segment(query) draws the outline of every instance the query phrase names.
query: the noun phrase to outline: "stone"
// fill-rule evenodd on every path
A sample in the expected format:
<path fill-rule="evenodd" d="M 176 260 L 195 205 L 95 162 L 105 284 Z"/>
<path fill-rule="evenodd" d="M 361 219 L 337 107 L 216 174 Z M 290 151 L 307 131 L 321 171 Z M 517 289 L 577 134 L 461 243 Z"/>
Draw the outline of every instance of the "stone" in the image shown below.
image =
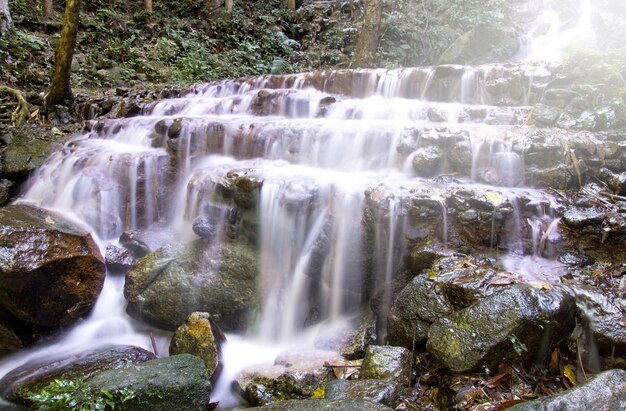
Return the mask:
<path fill-rule="evenodd" d="M 605 218 L 605 214 L 594 208 L 585 208 L 573 207 L 566 210 L 563 215 L 563 220 L 569 227 L 578 229 L 590 226 L 600 226 L 603 222 Z"/>
<path fill-rule="evenodd" d="M 14 401 L 26 403 L 25 399 L 28 392 L 35 392 L 45 387 L 56 379 L 81 380 L 89 378 L 94 375 L 105 370 L 126 368 L 155 358 L 154 354 L 141 348 L 132 346 L 116 346 L 111 348 L 99 349 L 57 358 L 52 358 L 28 363 L 7 373 L 0 381 L 0 396 Z"/>
<path fill-rule="evenodd" d="M 221 345 L 225 340 L 224 335 L 215 324 L 212 324 L 210 314 L 201 312 L 194 312 L 188 318 L 185 323 L 176 330 L 171 340 L 169 351 L 170 355 L 175 355 L 185 353 L 195 355 L 203 360 L 207 370 L 210 379 L 214 380 L 218 377 L 223 365 L 223 360 L 221 354 Z"/>
<path fill-rule="evenodd" d="M 331 371 L 324 367 L 325 362 L 333 362 L 340 359 L 336 353 L 323 351 L 312 351 L 310 352 L 292 352 L 286 353 L 276 358 L 274 365 L 262 365 L 249 367 L 237 375 L 233 383 L 234 389 L 249 403 L 256 406 L 270 404 L 291 399 L 301 399 L 310 398 L 318 388 L 331 378 Z"/>
<path fill-rule="evenodd" d="M 25 177 L 33 170 L 39 166 L 54 152 L 62 148 L 62 139 L 45 136 L 40 136 L 20 134 L 15 133 L 11 144 L 5 147 L 0 155 L 0 160 L 2 175 L 14 179 L 20 179 Z"/>
<path fill-rule="evenodd" d="M 217 228 L 214 222 L 210 217 L 206 216 L 198 216 L 192 223 L 192 229 L 195 234 L 202 238 L 210 239 L 216 236 L 217 232 Z"/>
<path fill-rule="evenodd" d="M 624 314 L 626 310 L 626 299 L 617 295 L 613 295 L 610 291 L 595 287 L 587 286 L 576 286 L 572 289 L 576 295 L 577 303 L 577 318 L 582 325 L 588 341 L 587 346 L 594 347 L 602 353 L 608 355 L 626 355 L 626 326 L 624 326 Z"/>
<path fill-rule="evenodd" d="M 399 346 L 409 349 L 413 349 L 414 345 L 424 343 L 427 338 L 428 329 L 433 322 L 437 320 L 440 316 L 452 313 L 454 309 L 439 292 L 433 281 L 429 281 L 426 275 L 421 275 L 416 277 L 404 287 L 393 302 L 389 314 L 387 324 L 388 340 L 390 345 Z"/>
<path fill-rule="evenodd" d="M 8 201 L 11 195 L 11 191 L 15 184 L 15 183 L 9 180 L 5 179 L 0 179 L 0 206 L 1 206 L 5 205 Z"/>
<path fill-rule="evenodd" d="M 61 327 L 67 327 L 87 315 L 94 305 L 104 283 L 105 267 L 103 259 L 95 242 L 87 231 L 59 215 L 40 208 L 24 205 L 12 205 L 0 209 L 0 281 L 0 311 L 4 311 L 14 323 L 20 323 L 20 328 L 13 330 L 26 345 L 35 341 L 34 335 L 47 334 Z"/>
<path fill-rule="evenodd" d="M 411 381 L 411 376 L 413 361 L 412 356 L 410 351 L 403 347 L 383 346 L 379 346 L 369 345 L 362 366 L 360 374 L 360 379 L 378 379 L 386 381 L 394 381 L 404 386 L 408 387 Z"/>
<path fill-rule="evenodd" d="M 155 359 L 138 364 L 128 368 L 110 370 L 99 373 L 86 381 L 86 386 L 98 391 L 105 390 L 112 392 L 124 389 L 130 389 L 135 393 L 135 397 L 127 401 L 124 405 L 124 409 L 139 411 L 166 411 L 177 410 L 183 407 L 187 411 L 204 411 L 208 409 L 212 387 L 203 361 L 198 357 L 188 354 L 181 354 L 168 357 Z"/>
<path fill-rule="evenodd" d="M 25 346 L 21 340 L 17 335 L 10 324 L 7 320 L 6 315 L 0 311 L 0 358 L 5 355 L 20 350 Z"/>
<path fill-rule="evenodd" d="M 341 400 L 313 399 L 306 399 L 302 400 L 290 400 L 282 401 L 258 407 L 246 408 L 246 410 L 253 409 L 273 411 L 334 411 L 338 410 L 345 411 L 391 411 L 392 408 L 379 404 L 376 404 L 366 400 L 355 400 L 351 399 Z M 238 410 L 243 411 L 243 409 L 235 409 Z"/>
<path fill-rule="evenodd" d="M 516 284 L 485 298 L 473 305 L 442 318 L 432 324 L 428 332 L 427 349 L 444 367 L 454 373 L 463 373 L 479 371 L 484 368 L 493 369 L 503 360 L 515 360 L 543 362 L 550 351 L 551 345 L 570 334 L 574 326 L 573 313 L 575 309 L 575 301 L 573 296 L 557 289 L 540 290 L 525 284 Z"/>
<path fill-rule="evenodd" d="M 371 379 L 363 380 L 355 380 L 335 379 L 326 384 L 325 389 L 325 398 L 333 400 L 345 399 L 362 400 L 366 400 L 375 403 L 383 404 L 394 408 L 398 403 L 404 391 L 402 385 L 394 381 L 388 381 Z"/>
<path fill-rule="evenodd" d="M 189 244 L 180 246 L 166 246 L 138 260 L 134 267 L 127 273 L 124 289 L 124 294 L 128 302 L 127 311 L 134 317 L 169 330 L 174 330 L 185 321 L 192 312 L 199 311 L 208 312 L 221 328 L 228 331 L 244 328 L 248 323 L 249 314 L 258 308 L 260 295 L 258 290 L 259 260 L 258 251 L 247 245 L 227 242 L 211 244 L 198 240 Z"/>
<path fill-rule="evenodd" d="M 119 247 L 110 244 L 106 246 L 105 258 L 106 266 L 110 273 L 115 274 L 125 274 L 132 267 L 135 262 L 135 258 L 132 252 L 128 249 Z"/>
<path fill-rule="evenodd" d="M 430 147 L 425 147 L 417 149 L 412 156 L 412 166 L 417 175 L 425 177 L 430 177 L 434 175 L 438 172 L 441 161 L 442 153 L 438 146 L 432 146 Z"/>
<path fill-rule="evenodd" d="M 0 397 L 0 411 L 25 411 L 28 409 L 26 408 L 21 406 L 13 403 L 11 403 Z"/>
<path fill-rule="evenodd" d="M 565 411 L 591 410 L 598 411 L 607 411 L 622 410 L 626 409 L 626 371 L 615 369 L 603 372 L 597 375 L 585 383 L 555 395 L 545 397 L 513 406 L 508 410 L 513 411 L 550 411 L 554 410 Z"/>

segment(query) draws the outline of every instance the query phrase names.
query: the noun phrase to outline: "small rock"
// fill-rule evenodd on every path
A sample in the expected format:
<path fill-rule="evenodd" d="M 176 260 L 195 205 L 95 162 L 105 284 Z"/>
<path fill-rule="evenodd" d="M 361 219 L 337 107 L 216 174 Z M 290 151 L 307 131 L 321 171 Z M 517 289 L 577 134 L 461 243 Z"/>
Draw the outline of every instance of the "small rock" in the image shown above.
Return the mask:
<path fill-rule="evenodd" d="M 568 226 L 572 228 L 580 228 L 592 226 L 597 226 L 601 225 L 605 218 L 605 214 L 594 208 L 581 208 L 576 207 L 570 208 L 563 213 L 563 219 Z"/>
<path fill-rule="evenodd" d="M 171 355 L 175 355 L 185 353 L 191 354 L 201 358 L 204 362 L 208 372 L 209 377 L 212 381 L 218 377 L 224 362 L 221 357 L 221 344 L 226 340 L 221 330 L 211 321 L 210 314 L 201 312 L 194 312 L 189 317 L 186 322 L 177 329 L 172 338 L 169 349 Z"/>
<path fill-rule="evenodd" d="M 200 216 L 195 218 L 192 224 L 192 229 L 195 234 L 202 238 L 210 239 L 215 237 L 217 233 L 217 226 L 213 223 L 213 219 L 207 216 Z"/>
<path fill-rule="evenodd" d="M 338 400 L 316 399 L 304 399 L 302 400 L 292 400 L 282 401 L 259 407 L 246 408 L 245 410 L 255 409 L 273 411 L 339 411 L 390 411 L 393 409 L 380 404 L 376 404 L 365 400 Z M 234 411 L 245 411 L 238 409 Z"/>
<path fill-rule="evenodd" d="M 371 379 L 365 380 L 351 380 L 337 379 L 329 382 L 325 387 L 325 398 L 333 400 L 345 399 L 366 400 L 375 403 L 383 404 L 395 408 L 403 392 L 402 385 L 394 381 L 387 381 Z"/>
<path fill-rule="evenodd" d="M 379 379 L 387 381 L 395 381 L 404 386 L 409 386 L 411 379 L 411 375 L 413 359 L 410 351 L 403 347 L 383 346 L 378 346 L 370 345 L 367 350 L 362 366 L 360 374 L 360 379 Z"/>
<path fill-rule="evenodd" d="M 135 261 L 135 258 L 132 252 L 126 248 L 119 247 L 109 244 L 106 248 L 105 256 L 105 260 L 107 268 L 111 273 L 116 274 L 125 274 L 133 265 Z"/>

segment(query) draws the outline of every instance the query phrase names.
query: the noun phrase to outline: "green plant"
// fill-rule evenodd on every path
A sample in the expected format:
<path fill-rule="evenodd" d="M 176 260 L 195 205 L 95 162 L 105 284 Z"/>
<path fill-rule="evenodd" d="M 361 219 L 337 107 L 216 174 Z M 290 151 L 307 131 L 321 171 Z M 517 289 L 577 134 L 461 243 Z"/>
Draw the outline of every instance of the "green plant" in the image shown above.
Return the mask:
<path fill-rule="evenodd" d="M 110 391 L 106 390 L 96 391 L 90 388 L 82 381 L 56 379 L 38 392 L 30 392 L 25 396 L 32 404 L 31 408 L 40 411 L 58 411 L 71 409 L 73 410 L 88 411 L 121 410 L 123 404 L 137 396 L 134 391 L 126 389 Z"/>

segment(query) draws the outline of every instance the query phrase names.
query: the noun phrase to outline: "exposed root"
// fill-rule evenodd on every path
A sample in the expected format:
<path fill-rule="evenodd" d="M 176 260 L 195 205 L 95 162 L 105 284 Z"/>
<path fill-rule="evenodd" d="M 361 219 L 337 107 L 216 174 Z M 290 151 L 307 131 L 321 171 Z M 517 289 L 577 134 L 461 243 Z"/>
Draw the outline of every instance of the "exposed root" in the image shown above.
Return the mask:
<path fill-rule="evenodd" d="M 17 107 L 14 111 L 11 116 L 11 121 L 14 126 L 20 126 L 25 122 L 30 119 L 30 112 L 28 108 L 28 104 L 22 94 L 19 90 L 13 89 L 3 85 L 0 85 L 0 92 L 4 92 L 14 96 L 18 103 Z"/>

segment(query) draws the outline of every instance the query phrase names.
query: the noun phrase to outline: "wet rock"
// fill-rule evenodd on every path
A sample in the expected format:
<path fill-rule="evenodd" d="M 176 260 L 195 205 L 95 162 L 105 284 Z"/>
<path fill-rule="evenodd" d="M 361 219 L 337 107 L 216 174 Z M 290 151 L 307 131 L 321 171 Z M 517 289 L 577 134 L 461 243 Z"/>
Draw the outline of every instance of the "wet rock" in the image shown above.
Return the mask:
<path fill-rule="evenodd" d="M 0 410 L 3 411 L 25 411 L 28 409 L 26 408 L 21 406 L 13 403 L 11 403 L 0 397 Z"/>
<path fill-rule="evenodd" d="M 520 47 L 520 40 L 514 31 L 500 28 L 485 26 L 479 26 L 467 32 L 458 38 L 442 53 L 438 64 L 481 64 L 490 63 L 494 61 L 505 61 L 511 59 Z"/>
<path fill-rule="evenodd" d="M 440 149 L 434 146 L 417 149 L 413 154 L 412 162 L 413 170 L 420 176 L 429 177 L 435 175 L 439 169 L 442 153 Z"/>
<path fill-rule="evenodd" d="M 177 233 L 172 229 L 163 225 L 156 224 L 151 226 L 147 229 L 139 231 L 127 231 L 123 232 L 119 239 L 119 244 L 131 251 L 136 258 L 140 258 L 165 246 L 176 242 Z"/>
<path fill-rule="evenodd" d="M 262 180 L 252 176 L 244 176 L 236 177 L 235 181 L 234 202 L 240 207 L 244 209 L 251 209 L 255 207 L 257 203 L 260 189 L 262 185 Z"/>
<path fill-rule="evenodd" d="M 574 187 L 577 183 L 577 181 L 573 167 L 562 164 L 554 167 L 547 168 L 527 167 L 526 172 L 525 181 L 529 182 L 532 186 L 542 188 L 548 188 L 564 190 Z"/>
<path fill-rule="evenodd" d="M 0 156 L 1 171 L 3 176 L 7 176 L 10 178 L 24 178 L 33 170 L 40 165 L 54 152 L 62 148 L 62 139 L 58 138 L 50 138 L 50 136 L 44 136 L 40 137 L 22 134 L 14 134 L 12 143 L 4 148 Z"/>
<path fill-rule="evenodd" d="M 433 281 L 429 281 L 426 275 L 421 275 L 414 278 L 398 295 L 392 305 L 389 313 L 387 326 L 388 338 L 391 345 L 413 349 L 414 345 L 426 342 L 428 329 L 432 323 L 442 316 L 453 312 L 454 310 L 440 294 Z"/>
<path fill-rule="evenodd" d="M 159 358 L 135 365 L 129 368 L 105 371 L 98 374 L 86 381 L 86 386 L 98 391 L 105 390 L 112 392 L 131 388 L 136 396 L 124 403 L 124 409 L 140 411 L 169 411 L 183 408 L 190 411 L 205 411 L 208 407 L 210 400 L 211 386 L 206 369 L 202 360 L 195 356 L 187 354 L 182 354 L 163 358 Z"/>
<path fill-rule="evenodd" d="M 192 223 L 192 229 L 195 234 L 202 238 L 208 239 L 213 238 L 217 235 L 217 227 L 213 219 L 207 216 L 198 216 Z"/>
<path fill-rule="evenodd" d="M 0 311 L 0 358 L 3 356 L 12 352 L 18 351 L 23 348 L 23 343 L 14 331 L 10 324 L 7 322 L 7 318 L 5 314 Z"/>
<path fill-rule="evenodd" d="M 472 151 L 470 143 L 467 141 L 461 141 L 454 145 L 448 153 L 448 159 L 455 168 L 455 169 L 464 174 L 469 175 L 471 170 L 473 160 L 472 155 Z"/>
<path fill-rule="evenodd" d="M 174 139 L 178 138 L 182 129 L 183 123 L 182 119 L 178 118 L 179 119 L 174 120 L 167 132 L 167 135 L 169 139 Z"/>
<path fill-rule="evenodd" d="M 445 317 L 432 324 L 428 333 L 427 350 L 441 363 L 452 372 L 459 373 L 478 371 L 485 367 L 493 369 L 503 360 L 525 360 L 544 361 L 552 344 L 569 334 L 574 326 L 573 321 L 574 297 L 559 290 L 538 290 L 528 285 L 518 284 L 487 297 L 474 305 Z"/>
<path fill-rule="evenodd" d="M 105 258 L 106 266 L 109 271 L 114 274 L 124 274 L 131 268 L 135 261 L 134 254 L 128 249 L 115 246 L 115 245 L 110 244 L 106 246 Z"/>
<path fill-rule="evenodd" d="M 409 386 L 411 379 L 411 373 L 413 362 L 412 356 L 410 351 L 403 347 L 383 346 L 378 346 L 370 345 L 367 349 L 360 373 L 360 379 L 378 379 L 388 381 L 394 381 L 404 386 Z"/>
<path fill-rule="evenodd" d="M 593 226 L 599 230 L 605 218 L 605 214 L 594 208 L 585 208 L 573 207 L 566 210 L 563 215 L 563 220 L 569 227 L 578 229 Z"/>
<path fill-rule="evenodd" d="M 626 371 L 616 369 L 607 371 L 597 375 L 584 384 L 575 387 L 558 394 L 523 403 L 509 408 L 510 411 L 547 411 L 551 410 L 570 411 L 584 410 L 605 411 L 621 410 L 626 409 Z"/>
<path fill-rule="evenodd" d="M 539 103 L 534 106 L 532 114 L 531 120 L 536 126 L 543 127 L 549 127 L 554 126 L 562 111 L 561 109 L 543 103 Z"/>
<path fill-rule="evenodd" d="M 567 251 L 562 253 L 558 256 L 558 260 L 563 264 L 572 267 L 582 267 L 590 265 L 596 261 L 593 258 L 587 255 L 569 251 Z"/>
<path fill-rule="evenodd" d="M 341 355 L 345 358 L 349 360 L 364 358 L 367 347 L 375 343 L 376 339 L 376 320 L 373 314 L 369 309 L 365 315 L 361 317 L 357 327 L 354 331 L 348 334 L 347 342 L 343 346 L 341 349 Z"/>
<path fill-rule="evenodd" d="M 624 313 L 626 313 L 626 299 L 611 294 L 610 291 L 588 286 L 576 286 L 574 290 L 577 301 L 577 316 L 584 330 L 587 346 L 591 352 L 594 347 L 604 354 L 609 355 L 626 355 L 626 327 L 624 323 Z M 590 352 L 591 356 L 596 353 Z"/>
<path fill-rule="evenodd" d="M 257 279 L 259 272 L 258 252 L 248 246 L 235 243 L 224 243 L 206 244 L 199 240 L 184 246 L 167 246 L 138 260 L 134 267 L 127 273 L 124 291 L 128 304 L 127 310 L 132 316 L 172 331 L 183 323 L 192 312 L 198 311 L 209 312 L 220 327 L 226 330 L 242 329 L 248 322 L 248 314 L 259 307 L 259 293 L 257 289 Z"/>
<path fill-rule="evenodd" d="M 176 330 L 172 338 L 169 349 L 170 356 L 185 353 L 195 355 L 203 360 L 207 370 L 210 379 L 213 380 L 218 377 L 224 362 L 221 357 L 221 344 L 226 340 L 223 334 L 216 324 L 212 324 L 210 313 L 194 312 L 188 318 L 185 323 Z"/>
<path fill-rule="evenodd" d="M 0 381 L 0 396 L 17 402 L 28 403 L 25 399 L 28 392 L 35 392 L 43 388 L 56 379 L 83 380 L 105 370 L 126 368 L 155 358 L 154 354 L 138 347 L 130 346 L 118 346 L 110 348 L 95 350 L 55 359 L 51 358 L 28 363 L 6 374 Z"/>
<path fill-rule="evenodd" d="M 232 387 L 247 401 L 253 405 L 264 405 L 286 400 L 310 398 L 316 390 L 329 379 L 334 377 L 328 369 L 324 368 L 324 363 L 339 359 L 337 355 L 331 352 L 305 352 L 303 353 L 287 353 L 277 358 L 274 365 L 266 366 L 256 366 L 246 369 L 236 377 Z"/>
<path fill-rule="evenodd" d="M 333 411 L 337 410 L 346 411 L 389 411 L 393 409 L 380 404 L 376 404 L 366 400 L 355 400 L 351 399 L 341 400 L 313 399 L 305 399 L 303 400 L 291 400 L 281 401 L 271 404 L 258 407 L 246 408 L 247 409 L 255 409 L 273 411 Z"/>
<path fill-rule="evenodd" d="M 0 206 L 2 206 L 6 204 L 9 199 L 11 195 L 11 190 L 15 184 L 11 180 L 1 179 L 0 182 Z"/>
<path fill-rule="evenodd" d="M 0 310 L 6 312 L 20 326 L 12 330 L 27 344 L 33 342 L 36 334 L 49 332 L 62 327 L 70 326 L 89 312 L 95 303 L 104 283 L 105 265 L 98 248 L 88 232 L 58 215 L 39 208 L 23 205 L 11 205 L 0 210 Z"/>
<path fill-rule="evenodd" d="M 325 398 L 333 400 L 345 399 L 362 400 L 366 400 L 374 403 L 383 404 L 394 408 L 398 403 L 403 392 L 403 386 L 396 382 L 370 379 L 368 380 L 351 380 L 337 379 L 329 382 L 325 387 Z"/>

